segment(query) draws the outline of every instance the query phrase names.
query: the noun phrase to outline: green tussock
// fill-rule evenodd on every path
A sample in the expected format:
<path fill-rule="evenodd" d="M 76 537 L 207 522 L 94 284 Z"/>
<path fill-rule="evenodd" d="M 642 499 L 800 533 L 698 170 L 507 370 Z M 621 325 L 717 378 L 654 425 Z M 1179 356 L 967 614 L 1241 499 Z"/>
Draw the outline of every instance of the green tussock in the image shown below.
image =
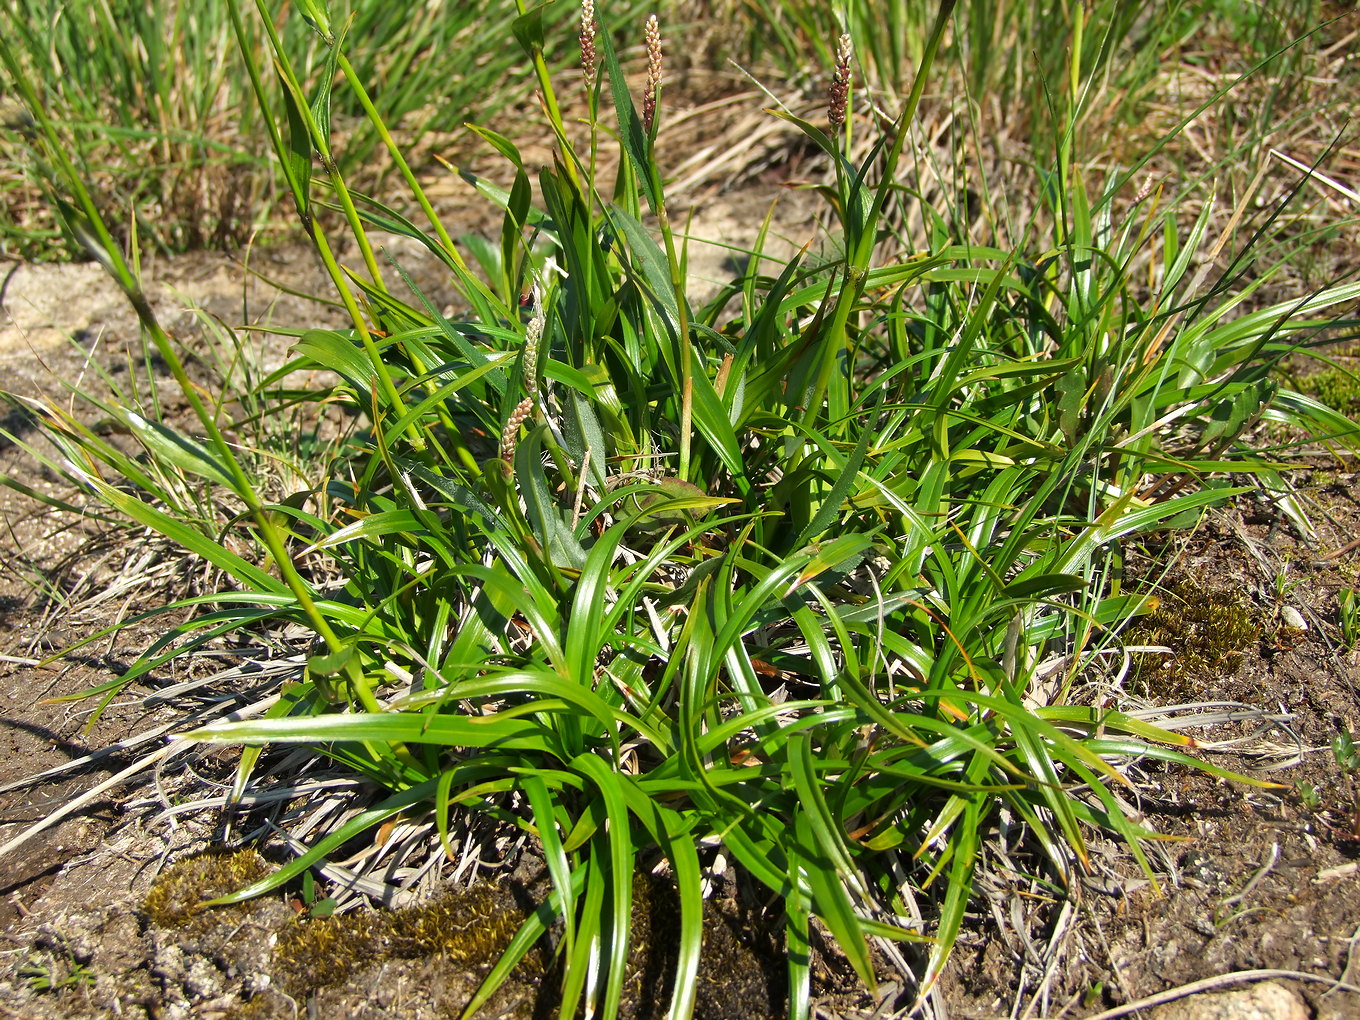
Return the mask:
<path fill-rule="evenodd" d="M 1136 656 L 1136 677 L 1144 692 L 1160 699 L 1192 696 L 1199 682 L 1234 671 L 1242 659 L 1242 652 L 1260 634 L 1240 591 L 1212 588 L 1189 576 L 1172 581 L 1164 590 L 1159 607 L 1126 631 L 1126 642 L 1131 645 L 1161 645 L 1171 648 L 1173 654 L 1141 653 Z"/>
<path fill-rule="evenodd" d="M 494 153 L 487 168 L 459 172 L 494 211 L 492 237 L 454 240 L 412 150 L 391 139 L 382 37 L 315 1 L 277 17 L 263 4 L 222 4 L 275 158 L 274 173 L 347 319 L 298 330 L 290 361 L 273 372 L 238 371 L 253 343 L 221 327 L 222 387 L 200 384 L 201 348 L 190 351 L 148 303 L 139 249 L 108 208 L 26 58 L 0 34 L 0 59 L 33 119 L 28 145 L 46 168 L 63 228 L 105 266 L 140 317 L 146 378 L 133 387 L 112 372 L 68 402 L 7 397 L 34 434 L 9 439 L 135 535 L 156 534 L 210 568 L 222 587 L 151 611 L 180 614 L 123 674 L 79 696 L 114 697 L 201 650 L 281 632 L 308 658 L 293 680 L 188 732 L 185 743 L 242 745 L 237 786 L 294 780 L 260 768 L 265 747 L 310 748 L 384 792 L 241 896 L 277 890 L 393 819 L 433 816 L 447 845 L 471 813 L 527 836 L 553 890 L 528 916 L 504 888 L 465 892 L 404 912 L 297 920 L 275 945 L 281 980 L 300 993 L 354 980 L 357 966 L 406 958 L 485 979 L 462 1008 L 481 1016 L 517 967 L 544 979 L 557 1015 L 752 1016 L 769 972 L 744 922 L 714 921 L 700 854 L 720 853 L 763 904 L 779 1002 L 805 1020 L 821 935 L 867 988 L 878 978 L 870 935 L 931 942 L 903 989 L 932 987 L 965 925 L 996 817 L 1018 819 L 1055 880 L 1085 861 L 1093 828 L 1119 839 L 1152 880 L 1142 821 L 1126 817 L 1118 762 L 1152 754 L 1243 783 L 1262 783 L 1185 754 L 1181 735 L 1074 697 L 1080 675 L 1105 671 L 1105 632 L 1177 652 L 1139 660 L 1137 678 L 1151 698 L 1177 697 L 1230 666 L 1257 631 L 1243 600 L 1185 579 L 1167 587 L 1160 610 L 1124 629 L 1147 603 L 1118 584 L 1130 544 L 1153 543 L 1256 487 L 1305 535 L 1312 527 L 1281 477 L 1303 442 L 1360 451 L 1354 422 L 1277 384 L 1278 367 L 1359 333 L 1360 281 L 1299 291 L 1284 228 L 1307 222 L 1308 182 L 1232 184 L 1249 148 L 1219 152 L 1212 167 L 1179 176 L 1173 149 L 1200 149 L 1203 116 L 1260 108 L 1255 144 L 1281 144 L 1262 92 L 1290 108 L 1287 54 L 1250 56 L 1265 83 L 1247 95 L 1217 69 L 1136 155 L 1087 149 L 1158 112 L 1141 98 L 1161 94 L 1163 59 L 1188 60 L 1173 9 L 1103 1 L 1034 17 L 1023 4 L 852 5 L 843 46 L 823 3 L 801 18 L 764 17 L 772 53 L 803 37 L 835 44 L 814 66 L 841 87 L 847 109 L 771 112 L 805 149 L 821 226 L 806 248 L 785 251 L 772 217 L 754 238 L 716 243 L 732 274 L 715 294 L 690 276 L 703 241 L 667 125 L 677 126 L 665 56 L 686 47 L 683 26 L 656 22 L 616 45 L 622 10 L 566 26 L 522 1 L 496 41 L 492 84 L 513 64 L 542 97 L 536 139 L 525 123 L 472 129 Z M 1010 108 L 1024 173 L 973 168 L 969 144 L 1001 127 L 987 111 Z M 452 295 L 420 293 L 387 246 L 394 230 L 439 260 Z M 406 197 L 368 196 L 356 110 Z M 297 438 L 338 413 L 353 427 L 320 451 Z M 675 902 L 633 876 L 661 864 L 675 882 Z M 212 890 L 192 887 L 162 910 L 185 919 Z M 1063 656 L 1072 680 L 1055 692 L 1040 670 Z M 587 67 L 554 74 L 583 38 Z M 632 73 L 645 42 L 649 78 L 639 91 Z M 123 429 L 114 440 L 80 413 Z M 946 121 L 968 129 L 935 145 Z"/>

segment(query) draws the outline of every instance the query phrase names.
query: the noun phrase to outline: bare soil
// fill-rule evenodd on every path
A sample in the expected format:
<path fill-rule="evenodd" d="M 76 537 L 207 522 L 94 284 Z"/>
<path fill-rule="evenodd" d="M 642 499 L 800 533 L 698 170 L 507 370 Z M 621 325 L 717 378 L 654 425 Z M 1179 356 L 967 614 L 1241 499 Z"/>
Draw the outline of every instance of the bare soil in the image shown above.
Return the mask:
<path fill-rule="evenodd" d="M 1150 827 L 1168 836 L 1152 853 L 1160 888 L 1149 884 L 1125 850 L 1107 841 L 1092 840 L 1093 876 L 1064 891 L 1040 877 L 1025 846 L 1011 846 L 1000 819 L 974 913 L 942 986 L 947 1016 L 1085 1017 L 1200 979 L 1263 968 L 1314 976 L 1284 980 L 1317 1019 L 1360 1016 L 1360 996 L 1333 983 L 1360 984 L 1354 961 L 1360 926 L 1360 778 L 1339 767 L 1329 747 L 1339 731 L 1360 729 L 1356 656 L 1338 640 L 1338 591 L 1355 586 L 1360 557 L 1347 547 L 1360 532 L 1360 475 L 1350 461 L 1320 461 L 1299 471 L 1294 483 L 1320 507 L 1317 539 L 1304 543 L 1265 502 L 1247 500 L 1217 515 L 1188 542 L 1141 549 L 1129 562 L 1130 575 L 1156 576 L 1162 568 L 1240 597 L 1254 629 L 1247 647 L 1187 684 L 1159 691 L 1154 670 L 1128 697 L 1154 704 L 1212 701 L 1266 711 L 1272 719 L 1227 722 L 1196 734 L 1218 763 L 1283 784 L 1272 790 L 1245 789 L 1179 767 L 1141 766 L 1127 795 Z M 148 774 L 109 790 L 0 861 L 0 1013 L 26 1017 L 453 1016 L 481 975 L 483 963 L 445 951 L 402 955 L 385 942 L 332 983 L 309 988 L 281 953 L 306 910 L 295 890 L 184 925 L 157 922 L 146 909 L 147 893 L 166 864 L 199 855 L 220 837 L 217 818 L 191 817 L 154 822 L 160 778 Z M 173 710 L 122 696 L 87 730 L 93 703 L 49 701 L 106 682 L 167 628 L 163 618 L 138 623 L 49 666 L 44 655 L 203 581 L 189 564 L 134 534 L 48 511 L 38 502 L 1 488 L 0 611 L 0 842 L 122 770 L 135 753 L 114 754 L 63 778 L 24 788 L 11 783 L 175 720 Z M 136 328 L 121 301 L 94 266 L 15 267 L 0 275 L 0 355 L 5 389 L 67 402 L 60 383 L 89 376 L 91 361 L 119 373 Z M 740 882 L 730 881 L 715 895 L 700 1015 L 721 1019 L 783 1015 L 783 961 L 771 920 Z M 177 292 L 230 324 L 328 325 L 335 312 L 269 289 L 221 257 L 198 255 L 154 267 L 159 305 L 170 327 L 189 341 L 201 327 Z M 829 946 L 819 957 L 816 992 L 823 1015 L 870 1016 L 878 1008 Z M 531 855 L 520 853 L 493 889 L 491 915 L 531 903 L 542 883 Z M 632 1015 L 649 1017 L 664 999 L 665 957 L 650 958 L 644 938 L 630 979 Z M 760 226 L 766 198 L 730 197 L 701 232 L 738 242 Z M 532 971 L 489 1007 L 485 1015 L 547 1016 L 552 1006 Z M 256 265 L 302 289 L 323 289 L 309 255 L 276 249 L 256 254 Z M 18 446 L 2 441 L 0 471 L 39 491 L 72 498 Z M 193 762 L 207 782 L 230 776 L 230 754 L 218 752 Z M 794 209 L 784 229 L 795 245 L 811 234 L 812 214 Z M 33 439 L 25 418 L 12 414 L 3 425 L 20 439 Z M 905 989 L 885 985 L 885 1012 L 908 1001 Z M 119 592 L 117 580 L 152 574 L 155 582 Z M 703 271 L 720 279 L 727 255 L 716 253 Z M 649 922 L 665 928 L 664 889 Z"/>

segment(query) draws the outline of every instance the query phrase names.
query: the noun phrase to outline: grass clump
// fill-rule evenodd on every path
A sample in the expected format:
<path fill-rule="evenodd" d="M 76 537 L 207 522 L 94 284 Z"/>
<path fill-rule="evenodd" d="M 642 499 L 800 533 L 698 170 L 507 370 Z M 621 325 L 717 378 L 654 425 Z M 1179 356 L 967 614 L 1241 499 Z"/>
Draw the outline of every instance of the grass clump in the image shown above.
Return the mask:
<path fill-rule="evenodd" d="M 1241 591 L 1207 586 L 1201 579 L 1184 575 L 1159 588 L 1159 605 L 1126 630 L 1123 641 L 1130 645 L 1152 645 L 1168 647 L 1172 654 L 1140 653 L 1135 656 L 1136 678 L 1145 693 L 1155 698 L 1182 700 L 1196 696 L 1204 682 L 1233 671 L 1241 660 L 1243 651 L 1259 638 L 1260 630 Z"/>
<path fill-rule="evenodd" d="M 18 968 L 17 973 L 31 991 L 41 994 L 59 993 L 68 989 L 77 989 L 97 984 L 97 976 L 87 965 L 88 961 L 81 961 L 68 953 L 47 952 L 28 956 Z"/>
<path fill-rule="evenodd" d="M 929 996 L 963 924 L 987 832 L 1001 811 L 1022 825 L 1056 886 L 1096 867 L 1085 842 L 1092 828 L 1115 833 L 1151 876 L 1142 828 L 1124 814 L 1119 762 L 1148 756 L 1259 784 L 1187 755 L 1191 739 L 1110 707 L 1065 700 L 1104 658 L 1100 640 L 1146 606 L 1115 583 L 1125 541 L 1194 522 L 1281 469 L 1254 441 L 1262 422 L 1356 446 L 1354 423 L 1272 378 L 1279 361 L 1307 349 L 1360 294 L 1351 283 L 1260 307 L 1244 305 L 1273 271 L 1234 249 L 1238 219 L 1212 240 L 1209 211 L 1192 222 L 1074 154 L 1089 70 L 1074 56 L 1053 95 L 1064 141 L 1034 186 L 1038 209 L 1023 237 L 981 244 L 956 237 L 947 214 L 930 208 L 922 231 L 906 229 L 911 126 L 956 4 L 941 3 L 892 124 L 855 112 L 851 45 L 838 46 L 833 116 L 815 122 L 781 111 L 825 162 L 828 235 L 820 256 L 771 257 L 763 235 L 716 298 L 696 300 L 656 132 L 666 115 L 664 27 L 649 21 L 642 109 L 636 107 L 609 31 L 594 32 L 588 91 L 564 110 L 547 65 L 548 26 L 526 10 L 514 33 L 538 85 L 554 150 L 550 166 L 531 167 L 510 138 L 476 129 L 504 161 L 500 179 L 464 175 L 500 212 L 497 239 L 456 246 L 408 164 L 403 170 L 420 223 L 356 191 L 335 160 L 329 91 L 310 89 L 281 41 L 270 42 L 283 108 L 260 89 L 290 197 L 350 323 L 301 333 L 288 366 L 258 383 L 260 407 L 343 404 L 362 425 L 310 465 L 297 491 L 270 501 L 231 421 L 203 397 L 142 294 L 136 261 L 123 257 L 50 121 L 36 131 L 71 198 L 61 209 L 123 286 L 188 405 L 187 423 L 124 415 L 146 461 L 110 453 L 44 405 L 33 405 L 68 477 L 121 515 L 184 545 L 236 585 L 175 605 L 204 611 L 160 640 L 104 697 L 177 655 L 268 622 L 299 636 L 289 649 L 306 663 L 257 716 L 198 727 L 191 740 L 245 744 L 235 792 L 249 788 L 263 744 L 311 746 L 384 792 L 284 868 L 218 901 L 232 902 L 275 889 L 376 826 L 426 810 L 443 845 L 470 811 L 529 837 L 553 885 L 545 905 L 523 916 L 463 1013 L 475 1015 L 538 943 L 552 942 L 560 970 L 560 1014 L 621 1015 L 641 862 L 663 860 L 675 879 L 678 935 L 668 1014 L 694 1015 L 705 933 L 704 868 L 719 852 L 780 907 L 789 1011 L 806 1016 L 816 924 L 825 927 L 865 986 L 877 983 L 871 940 L 928 945 L 903 981 Z M 447 267 L 466 313 L 444 316 L 376 246 L 375 226 L 415 238 Z M 289 959 L 338 975 L 337 949 L 394 952 L 394 922 L 367 920 L 352 938 L 314 917 Z M 198 492 L 224 523 L 187 522 L 161 497 L 167 477 Z M 348 59 L 344 27 L 311 3 L 305 12 L 337 69 Z M 1080 21 L 1045 54 L 1082 53 Z M 406 921 L 408 945 L 434 944 L 428 924 Z M 324 373 L 326 388 L 300 396 L 289 380 Z"/>

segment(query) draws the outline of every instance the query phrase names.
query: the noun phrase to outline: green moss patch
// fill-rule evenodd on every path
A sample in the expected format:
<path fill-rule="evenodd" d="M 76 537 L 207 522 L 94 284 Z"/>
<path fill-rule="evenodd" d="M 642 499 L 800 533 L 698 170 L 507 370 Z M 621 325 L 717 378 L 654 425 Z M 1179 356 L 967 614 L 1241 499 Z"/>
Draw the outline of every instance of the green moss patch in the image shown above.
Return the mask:
<path fill-rule="evenodd" d="M 1353 415 L 1360 414 L 1360 377 L 1356 373 L 1339 368 L 1329 368 L 1307 376 L 1300 380 L 1300 386 L 1307 393 L 1315 397 L 1321 402 L 1344 414 Z"/>
<path fill-rule="evenodd" d="M 445 893 L 430 902 L 390 911 L 363 911 L 322 918 L 301 919 L 280 934 L 275 951 L 275 969 L 283 986 L 291 993 L 299 994 L 340 983 L 350 978 L 358 968 L 389 960 L 441 956 L 467 970 L 487 969 L 498 960 L 525 917 L 504 889 L 489 884 Z M 543 969 L 537 956 L 531 952 L 520 964 L 520 972 Z"/>
<path fill-rule="evenodd" d="M 263 878 L 274 869 L 254 850 L 232 852 L 212 851 L 180 861 L 165 870 L 154 882 L 143 903 L 143 911 L 151 923 L 161 927 L 207 928 L 220 923 L 220 918 L 202 909 L 200 905 L 205 901 L 235 892 Z"/>
<path fill-rule="evenodd" d="M 1139 653 L 1135 656 L 1135 676 L 1144 693 L 1159 697 L 1190 697 L 1200 682 L 1230 672 L 1240 664 L 1242 651 L 1258 638 L 1260 628 L 1253 620 L 1246 600 L 1240 591 L 1211 588 L 1192 577 L 1182 577 L 1164 586 L 1158 608 L 1140 619 L 1124 633 L 1126 645 L 1159 645 L 1169 647 L 1173 654 Z"/>

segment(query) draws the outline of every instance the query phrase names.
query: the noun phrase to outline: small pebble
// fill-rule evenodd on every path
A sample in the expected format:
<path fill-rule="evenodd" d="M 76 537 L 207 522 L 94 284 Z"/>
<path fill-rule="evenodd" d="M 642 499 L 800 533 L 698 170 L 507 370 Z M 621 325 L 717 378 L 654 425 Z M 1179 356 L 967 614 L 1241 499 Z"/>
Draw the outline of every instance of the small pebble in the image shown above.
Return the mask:
<path fill-rule="evenodd" d="M 1310 1013 L 1300 996 L 1288 988 L 1275 982 L 1265 982 L 1227 992 L 1204 993 L 1187 997 L 1155 1008 L 1149 1014 L 1152 1020 L 1308 1020 Z"/>
<path fill-rule="evenodd" d="M 1281 607 L 1280 614 L 1283 622 L 1286 626 L 1297 630 L 1304 631 L 1308 630 L 1308 625 L 1302 614 L 1296 608 L 1286 605 Z"/>

